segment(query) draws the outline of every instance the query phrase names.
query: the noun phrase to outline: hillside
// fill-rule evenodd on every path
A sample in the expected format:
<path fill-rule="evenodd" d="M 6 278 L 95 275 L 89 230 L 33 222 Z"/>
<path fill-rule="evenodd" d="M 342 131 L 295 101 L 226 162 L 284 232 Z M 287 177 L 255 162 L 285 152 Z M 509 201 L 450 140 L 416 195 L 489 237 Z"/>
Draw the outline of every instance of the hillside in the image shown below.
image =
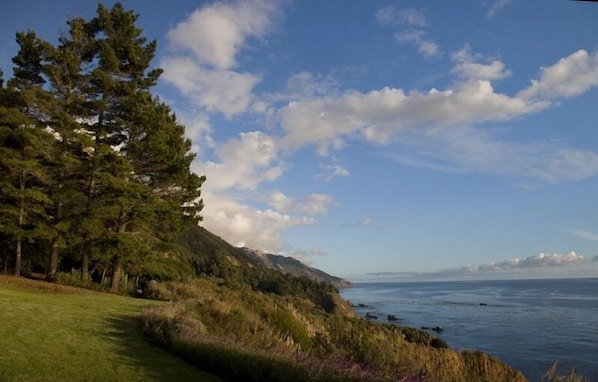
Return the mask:
<path fill-rule="evenodd" d="M 190 252 L 194 267 L 199 274 L 204 273 L 210 275 L 222 277 L 229 277 L 231 272 L 245 268 L 254 269 L 264 267 L 297 277 L 304 277 L 311 280 L 330 284 L 338 288 L 350 286 L 350 282 L 309 266 L 294 258 L 271 254 L 248 248 L 238 248 L 231 245 L 221 238 L 202 227 L 198 226 L 192 228 L 180 237 L 179 243 Z"/>
<path fill-rule="evenodd" d="M 315 268 L 309 266 L 294 258 L 280 255 L 272 254 L 244 247 L 239 249 L 256 260 L 262 265 L 272 269 L 278 270 L 283 273 L 287 273 L 299 277 L 306 277 L 315 280 L 329 283 L 339 288 L 352 286 L 350 282 L 344 279 L 334 276 Z"/>

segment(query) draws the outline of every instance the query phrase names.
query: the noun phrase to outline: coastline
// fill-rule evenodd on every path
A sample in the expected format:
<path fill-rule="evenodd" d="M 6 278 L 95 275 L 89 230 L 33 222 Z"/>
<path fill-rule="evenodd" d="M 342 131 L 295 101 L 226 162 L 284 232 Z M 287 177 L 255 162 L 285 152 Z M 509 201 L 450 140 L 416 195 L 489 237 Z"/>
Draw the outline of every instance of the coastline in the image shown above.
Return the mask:
<path fill-rule="evenodd" d="M 594 294 L 598 287 L 598 278 L 568 279 L 501 280 L 373 283 L 356 283 L 354 287 L 340 291 L 341 295 L 354 306 L 357 313 L 366 320 L 368 315 L 377 316 L 377 322 L 392 324 L 387 318 L 391 315 L 397 318 L 396 323 L 416 328 L 423 328 L 444 340 L 454 350 L 476 349 L 494 356 L 521 371 L 531 380 L 539 380 L 557 361 L 561 375 L 573 369 L 579 374 L 598 381 L 598 351 L 589 344 L 598 339 L 598 330 L 591 319 L 598 313 L 598 295 Z M 585 292 L 579 296 L 580 283 Z M 431 330 L 439 326 L 441 331 Z"/>

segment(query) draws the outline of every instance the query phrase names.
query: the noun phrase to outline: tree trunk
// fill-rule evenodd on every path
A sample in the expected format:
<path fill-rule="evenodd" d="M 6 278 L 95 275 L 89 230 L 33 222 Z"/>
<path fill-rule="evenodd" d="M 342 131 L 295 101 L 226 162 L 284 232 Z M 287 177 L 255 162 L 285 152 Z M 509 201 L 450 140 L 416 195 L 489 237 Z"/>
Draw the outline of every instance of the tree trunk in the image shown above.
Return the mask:
<path fill-rule="evenodd" d="M 113 261 L 112 281 L 111 284 L 111 291 L 116 292 L 118 291 L 120 283 L 120 279 L 122 270 L 122 264 L 120 255 L 115 255 Z"/>
<path fill-rule="evenodd" d="M 20 277 L 21 269 L 22 246 L 22 242 L 21 240 L 17 240 L 16 246 L 15 257 L 15 266 L 14 275 L 18 277 L 19 275 Z"/>
<path fill-rule="evenodd" d="M 81 280 L 86 282 L 89 278 L 89 256 L 87 252 L 87 249 L 85 249 L 83 255 L 82 253 L 81 266 Z"/>
<path fill-rule="evenodd" d="M 24 224 L 25 210 L 25 199 L 24 195 L 25 185 L 24 174 L 22 174 L 20 178 L 20 192 L 19 205 L 18 226 L 21 231 Z M 22 248 L 22 235 L 17 241 L 16 245 L 15 256 L 15 266 L 14 275 L 18 277 L 21 272 Z"/>
<path fill-rule="evenodd" d="M 50 254 L 47 274 L 46 275 L 46 280 L 52 282 L 56 281 L 56 277 L 58 262 L 58 237 L 54 237 L 51 242 Z"/>
<path fill-rule="evenodd" d="M 57 234 L 51 241 L 50 254 L 47 274 L 46 275 L 46 280 L 52 282 L 56 280 L 56 276 L 58 263 L 58 246 L 60 235 L 61 234 Z M 55 217 L 56 225 L 62 220 L 62 202 L 56 202 Z M 63 188 L 61 184 L 59 188 Z"/>

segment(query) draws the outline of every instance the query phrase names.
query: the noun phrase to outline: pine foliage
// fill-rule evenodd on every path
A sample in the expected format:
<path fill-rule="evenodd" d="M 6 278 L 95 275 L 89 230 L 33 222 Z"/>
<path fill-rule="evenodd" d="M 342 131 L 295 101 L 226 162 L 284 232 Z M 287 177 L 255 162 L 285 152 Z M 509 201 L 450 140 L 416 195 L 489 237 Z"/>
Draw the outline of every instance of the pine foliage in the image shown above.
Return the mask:
<path fill-rule="evenodd" d="M 151 65 L 157 48 L 156 41 L 148 41 L 136 24 L 138 15 L 118 3 L 109 8 L 99 4 L 95 18 L 74 18 L 68 21 L 68 28 L 55 45 L 41 39 L 32 31 L 18 32 L 15 38 L 20 50 L 13 59 L 13 77 L 5 83 L 0 77 L 0 197 L 1 203 L 0 238 L 3 244 L 2 260 L 5 270 L 11 265 L 16 275 L 39 268 L 53 281 L 60 266 L 80 269 L 80 277 L 86 281 L 91 275 L 111 275 L 113 290 L 119 289 L 122 275 L 142 277 L 149 272 L 158 273 L 155 264 L 165 257 L 176 259 L 184 252 L 175 242 L 180 234 L 198 223 L 203 206 L 200 189 L 206 177 L 196 175 L 189 169 L 194 157 L 189 139 L 185 138 L 185 127 L 179 123 L 171 109 L 150 91 L 163 71 Z"/>

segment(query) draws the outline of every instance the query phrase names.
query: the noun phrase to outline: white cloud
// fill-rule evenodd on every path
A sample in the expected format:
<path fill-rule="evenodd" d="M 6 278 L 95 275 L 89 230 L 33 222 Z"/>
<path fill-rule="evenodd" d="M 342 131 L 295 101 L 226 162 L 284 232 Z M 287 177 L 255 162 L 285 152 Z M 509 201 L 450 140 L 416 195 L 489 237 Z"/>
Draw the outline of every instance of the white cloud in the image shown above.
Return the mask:
<path fill-rule="evenodd" d="M 477 62 L 483 59 L 480 55 L 473 54 L 468 44 L 466 46 L 452 55 L 452 59 L 456 64 L 450 72 L 460 78 L 487 80 L 499 80 L 511 76 L 511 71 L 505 68 L 505 64 L 498 60 L 492 60 L 489 64 L 485 64 Z"/>
<path fill-rule="evenodd" d="M 328 164 L 323 164 L 319 167 L 324 171 L 316 175 L 315 178 L 320 180 L 329 181 L 337 177 L 341 176 L 345 177 L 351 175 L 349 170 L 343 166 L 337 163 L 332 163 Z"/>
<path fill-rule="evenodd" d="M 270 182 L 278 178 L 284 171 L 284 164 L 278 160 L 278 146 L 275 139 L 261 132 L 253 132 L 243 133 L 220 146 L 215 150 L 220 162 L 208 161 L 194 164 L 194 170 L 198 173 L 206 175 L 210 182 L 205 185 L 214 191 L 234 188 L 244 190 L 255 189 L 261 182 Z"/>
<path fill-rule="evenodd" d="M 571 234 L 572 233 L 582 239 L 592 241 L 598 241 L 598 234 L 589 231 L 581 230 L 571 230 Z"/>
<path fill-rule="evenodd" d="M 284 213 L 299 213 L 309 215 L 318 215 L 327 213 L 329 205 L 333 202 L 333 198 L 329 195 L 316 193 L 308 195 L 307 197 L 300 199 L 289 197 L 279 191 L 271 193 L 268 203 L 278 211 Z"/>
<path fill-rule="evenodd" d="M 523 99 L 542 99 L 549 100 L 555 98 L 567 98 L 575 96 L 587 91 L 593 87 L 598 86 L 598 51 L 592 55 L 584 50 L 578 50 L 572 54 L 559 60 L 556 64 L 541 69 L 540 79 L 531 81 L 531 85 L 527 88 L 521 91 L 517 96 Z"/>
<path fill-rule="evenodd" d="M 426 32 L 421 30 L 409 30 L 397 33 L 394 36 L 397 41 L 403 43 L 413 43 L 417 48 L 419 53 L 424 57 L 428 58 L 440 55 L 441 51 L 439 46 L 433 41 L 429 39 L 425 38 Z"/>
<path fill-rule="evenodd" d="M 442 270 L 437 272 L 392 272 L 387 271 L 371 273 L 368 275 L 386 277 L 396 277 L 416 279 L 422 279 L 476 277 L 474 276 L 486 277 L 490 274 L 512 277 L 521 274 L 528 278 L 530 274 L 545 275 L 553 270 L 558 269 L 560 274 L 564 274 L 568 271 L 573 272 L 584 272 L 588 266 L 592 266 L 598 256 L 590 259 L 573 251 L 567 254 L 560 254 L 556 253 L 552 254 L 540 253 L 523 259 L 513 258 L 507 260 L 480 265 L 470 265 L 459 268 Z"/>
<path fill-rule="evenodd" d="M 174 86 L 198 106 L 208 113 L 220 113 L 229 118 L 248 111 L 266 112 L 268 107 L 254 98 L 253 89 L 262 79 L 262 75 L 232 70 L 240 66 L 236 58 L 252 39 L 261 39 L 271 32 L 277 20 L 282 16 L 281 7 L 286 2 L 267 0 L 243 0 L 245 1 L 215 2 L 204 6 L 195 11 L 184 21 L 177 25 L 168 32 L 170 55 L 161 61 L 164 72 L 163 78 Z"/>
<path fill-rule="evenodd" d="M 165 71 L 163 79 L 172 84 L 193 102 L 208 112 L 219 112 L 229 118 L 247 110 L 253 101 L 253 87 L 261 81 L 261 76 L 251 74 L 225 70 L 217 71 L 205 69 L 189 58 L 181 57 L 171 57 L 163 60 L 162 65 Z"/>
<path fill-rule="evenodd" d="M 399 161 L 411 165 L 425 167 L 443 171 L 453 171 L 489 174 L 549 183 L 578 180 L 598 175 L 598 153 L 587 150 L 560 147 L 550 143 L 522 143 L 503 140 L 496 135 L 478 128 L 466 127 L 455 127 L 450 129 L 430 130 L 414 133 L 404 137 L 403 141 L 411 147 L 416 154 L 407 154 L 405 150 L 398 150 L 402 153 L 394 157 Z"/>
<path fill-rule="evenodd" d="M 398 9 L 392 6 L 386 6 L 376 10 L 375 15 L 377 21 L 382 25 L 402 24 L 403 25 L 419 27 L 427 27 L 428 23 L 424 14 L 420 11 L 414 8 Z"/>
<path fill-rule="evenodd" d="M 493 18 L 496 14 L 510 3 L 510 0 L 494 0 L 493 4 L 488 8 L 487 13 L 487 17 L 489 18 Z"/>
<path fill-rule="evenodd" d="M 534 268 L 543 268 L 562 267 L 571 265 L 575 265 L 583 263 L 587 263 L 587 259 L 583 255 L 579 255 L 573 251 L 565 255 L 554 253 L 556 254 L 550 254 L 540 253 L 536 255 L 528 257 L 524 259 L 514 258 L 505 261 L 478 266 L 469 266 L 459 269 L 466 272 L 486 272 Z"/>
<path fill-rule="evenodd" d="M 432 40 L 425 37 L 427 33 L 423 29 L 428 27 L 429 25 L 424 13 L 414 8 L 399 9 L 393 6 L 386 6 L 376 10 L 375 15 L 376 19 L 379 24 L 384 26 L 389 25 L 399 25 L 418 29 L 409 29 L 398 32 L 394 34 L 394 39 L 400 43 L 412 43 L 417 47 L 418 53 L 427 58 L 437 56 L 441 54 L 440 47 Z"/>
<path fill-rule="evenodd" d="M 495 92 L 490 82 L 483 80 L 471 80 L 457 85 L 454 89 L 440 91 L 433 89 L 426 93 L 416 91 L 406 94 L 403 90 L 389 87 L 365 93 L 352 91 L 335 97 L 331 96 L 291 103 L 281 110 L 281 123 L 286 133 L 282 144 L 299 148 L 310 143 L 329 148 L 334 146 L 339 139 L 360 137 L 372 142 L 388 143 L 393 135 L 413 128 L 433 126 L 440 127 L 505 120 L 534 112 L 546 106 L 542 103 L 528 104 L 523 100 Z"/>
<path fill-rule="evenodd" d="M 456 65 L 452 71 L 465 79 L 444 90 L 431 89 L 427 92 L 414 91 L 407 93 L 401 89 L 387 87 L 365 93 L 353 91 L 292 102 L 280 110 L 280 118 L 285 134 L 280 143 L 285 147 L 295 149 L 314 144 L 321 155 L 329 155 L 329 150 L 343 148 L 351 140 L 363 139 L 377 144 L 388 144 L 400 135 L 400 141 L 412 148 L 415 154 L 401 147 L 402 154 L 398 159 L 405 163 L 449 171 L 475 172 L 549 183 L 582 179 L 598 175 L 598 153 L 592 150 L 571 148 L 548 142 L 520 142 L 504 140 L 498 134 L 476 126 L 487 122 L 506 121 L 542 110 L 552 105 L 549 98 L 576 95 L 598 85 L 597 67 L 598 53 L 591 57 L 582 50 L 542 70 L 541 80 L 535 81 L 533 86 L 513 96 L 496 92 L 491 81 L 511 75 L 502 62 L 494 60 L 487 64 L 477 64 L 485 58 L 475 54 L 467 46 L 452 55 Z M 539 89 L 552 89 L 548 93 Z"/>
<path fill-rule="evenodd" d="M 285 229 L 312 224 L 316 221 L 311 217 L 286 214 L 270 209 L 257 209 L 248 205 L 238 202 L 235 196 L 223 192 L 213 193 L 203 189 L 203 198 L 206 205 L 202 213 L 204 219 L 202 225 L 212 232 L 224 238 L 233 245 L 250 247 L 272 253 L 281 253 L 285 249 L 280 238 L 280 232 Z"/>
<path fill-rule="evenodd" d="M 280 16 L 280 1 L 255 0 L 244 0 L 232 2 L 215 2 L 204 6 L 195 11 L 184 21 L 180 23 L 167 34 L 172 48 L 192 52 L 194 56 L 202 65 L 206 65 L 219 70 L 227 70 L 237 66 L 236 56 L 249 38 L 260 38 L 266 35 L 271 29 L 276 18 Z"/>

